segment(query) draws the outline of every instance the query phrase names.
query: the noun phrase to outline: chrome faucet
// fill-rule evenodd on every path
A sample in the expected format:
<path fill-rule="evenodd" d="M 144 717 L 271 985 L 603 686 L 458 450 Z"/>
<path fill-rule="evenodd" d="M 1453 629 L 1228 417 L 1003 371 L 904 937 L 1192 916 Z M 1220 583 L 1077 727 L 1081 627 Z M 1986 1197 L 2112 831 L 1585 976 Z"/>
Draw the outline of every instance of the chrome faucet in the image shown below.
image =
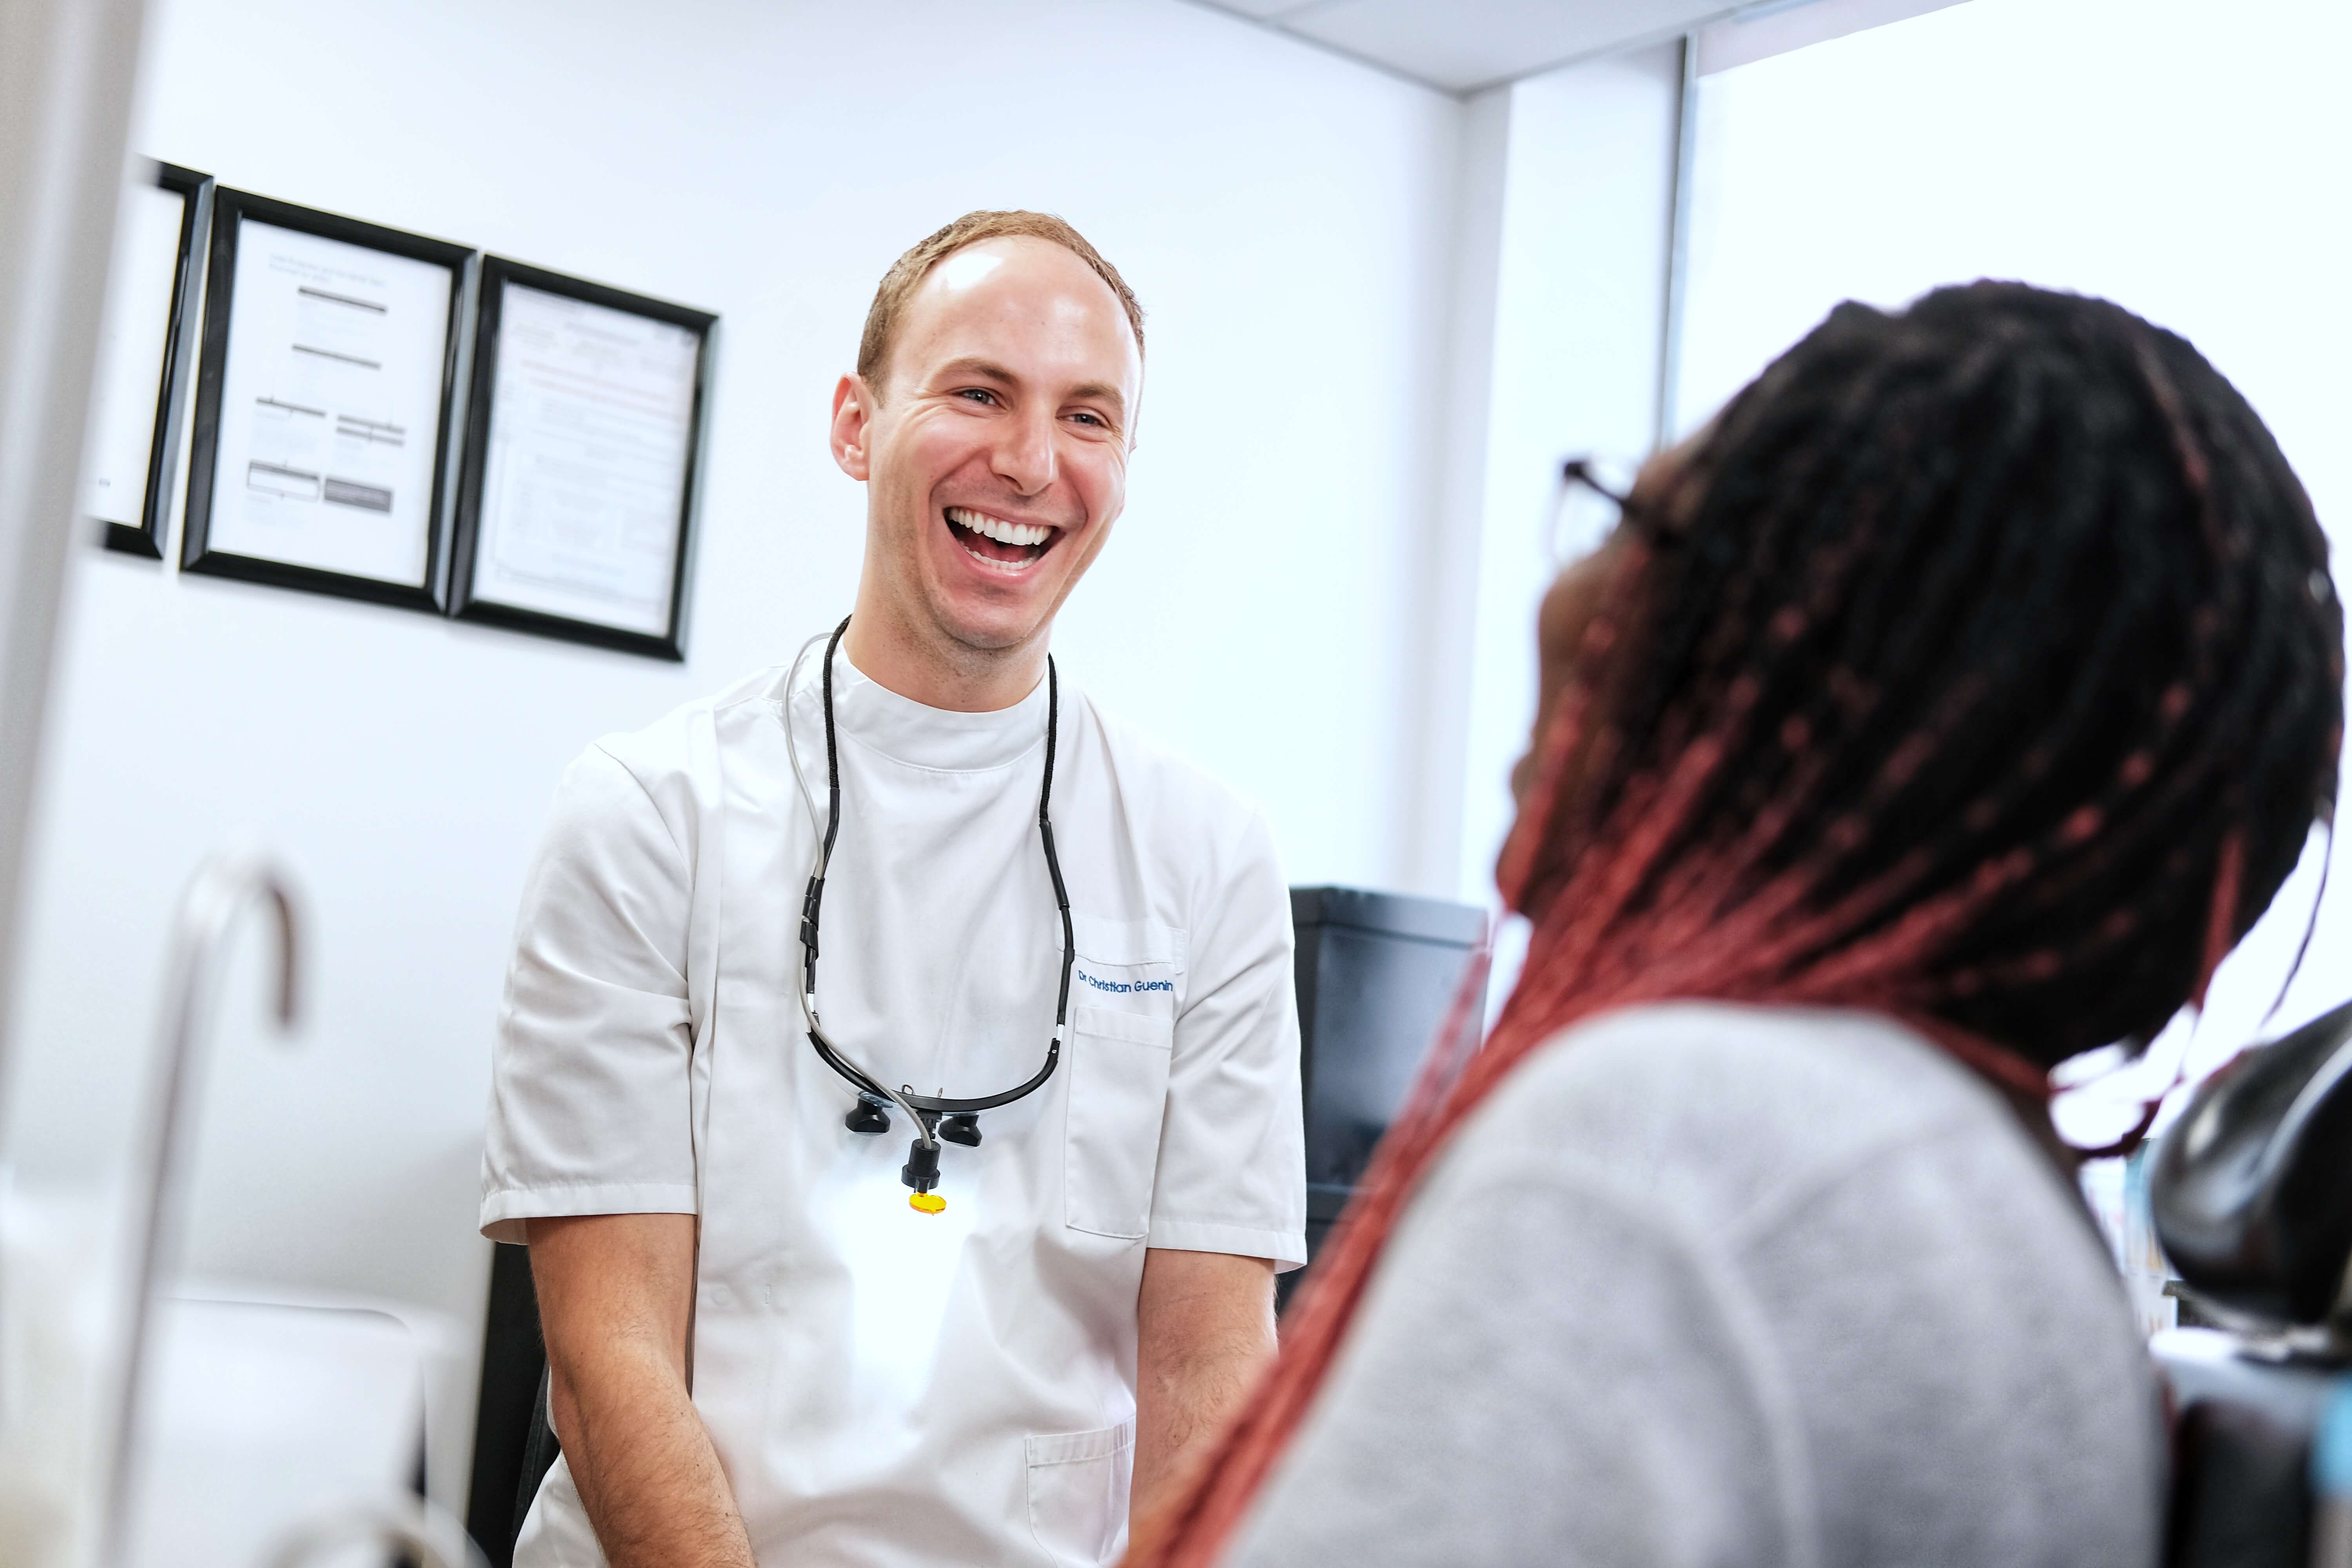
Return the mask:
<path fill-rule="evenodd" d="M 148 1153 L 134 1289 L 110 1453 L 107 1502 L 99 1562 L 102 1568 L 120 1568 L 129 1546 L 137 1443 L 155 1303 L 163 1277 L 175 1259 L 184 1214 L 177 1174 L 214 1001 L 236 920 L 250 903 L 264 902 L 275 915 L 278 963 L 276 1013 L 280 1031 L 291 1031 L 299 1016 L 300 923 L 291 881 L 273 861 L 257 853 L 217 855 L 199 868 L 182 898 L 173 934 L 170 973 L 157 1047 L 160 1073 L 148 1099 L 141 1145 Z"/>

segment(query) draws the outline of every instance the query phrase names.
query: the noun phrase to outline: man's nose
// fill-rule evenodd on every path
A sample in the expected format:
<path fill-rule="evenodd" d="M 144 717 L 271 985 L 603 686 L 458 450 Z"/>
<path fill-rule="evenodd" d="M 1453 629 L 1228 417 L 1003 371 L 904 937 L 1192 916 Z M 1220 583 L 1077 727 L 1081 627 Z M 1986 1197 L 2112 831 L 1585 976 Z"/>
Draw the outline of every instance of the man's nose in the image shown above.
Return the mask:
<path fill-rule="evenodd" d="M 1025 497 L 1037 495 L 1046 489 L 1055 479 L 1056 466 L 1053 422 L 1049 414 L 1024 412 L 1003 426 L 993 457 L 993 466 L 999 477 Z"/>

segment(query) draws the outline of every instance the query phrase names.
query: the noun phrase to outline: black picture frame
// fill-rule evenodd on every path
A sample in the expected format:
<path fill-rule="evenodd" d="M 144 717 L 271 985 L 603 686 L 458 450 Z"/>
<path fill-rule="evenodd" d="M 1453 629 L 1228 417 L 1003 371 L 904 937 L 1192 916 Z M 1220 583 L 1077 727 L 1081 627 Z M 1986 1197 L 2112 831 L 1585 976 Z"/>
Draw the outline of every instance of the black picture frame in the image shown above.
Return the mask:
<path fill-rule="evenodd" d="M 106 549 L 157 561 L 164 558 L 188 379 L 194 356 L 197 315 L 194 305 L 202 290 L 205 248 L 200 242 L 209 222 L 213 176 L 161 161 L 154 165 L 153 184 L 182 196 L 184 208 L 169 308 L 163 357 L 139 525 L 105 521 L 100 541 Z"/>
<path fill-rule="evenodd" d="M 181 559 L 182 571 L 368 601 L 440 615 L 446 609 L 449 475 L 470 294 L 478 252 L 467 247 L 221 186 L 214 192 L 202 341 L 192 433 L 192 456 Z M 446 268 L 452 273 L 426 527 L 425 582 L 411 585 L 215 549 L 209 541 L 220 434 L 221 405 L 233 321 L 236 255 L 242 225 L 247 219 Z"/>
<path fill-rule="evenodd" d="M 477 296 L 471 376 L 457 500 L 451 615 L 456 618 L 672 661 L 683 661 L 697 533 L 696 525 L 717 314 L 488 255 L 481 262 Z M 476 595 L 476 563 L 481 538 L 483 490 L 489 452 L 502 311 L 507 285 L 515 284 L 679 326 L 694 332 L 698 340 L 667 629 L 656 636 L 501 603 Z"/>

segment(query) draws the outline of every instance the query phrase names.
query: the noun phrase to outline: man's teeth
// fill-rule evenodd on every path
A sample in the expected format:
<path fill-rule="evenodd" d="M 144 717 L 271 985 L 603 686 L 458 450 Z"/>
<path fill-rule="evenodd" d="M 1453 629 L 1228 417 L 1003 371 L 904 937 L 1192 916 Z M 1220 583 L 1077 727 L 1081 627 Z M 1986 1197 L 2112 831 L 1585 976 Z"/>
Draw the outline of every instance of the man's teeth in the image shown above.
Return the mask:
<path fill-rule="evenodd" d="M 983 513 L 964 509 L 950 508 L 945 512 L 949 521 L 970 531 L 1006 544 L 1020 547 L 1041 545 L 1050 538 L 1053 529 L 1043 525 L 1026 525 L 1001 521 Z"/>

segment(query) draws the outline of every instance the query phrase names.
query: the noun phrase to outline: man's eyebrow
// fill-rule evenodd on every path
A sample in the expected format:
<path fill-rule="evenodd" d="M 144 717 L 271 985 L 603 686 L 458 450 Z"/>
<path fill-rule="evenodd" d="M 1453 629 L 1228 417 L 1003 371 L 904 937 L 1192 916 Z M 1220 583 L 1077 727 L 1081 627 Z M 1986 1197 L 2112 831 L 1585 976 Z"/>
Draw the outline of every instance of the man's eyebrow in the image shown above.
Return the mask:
<path fill-rule="evenodd" d="M 967 357 L 950 362 L 941 366 L 937 374 L 943 378 L 974 375 L 1010 385 L 1018 384 L 1019 378 L 1009 369 L 994 362 L 978 357 Z"/>

